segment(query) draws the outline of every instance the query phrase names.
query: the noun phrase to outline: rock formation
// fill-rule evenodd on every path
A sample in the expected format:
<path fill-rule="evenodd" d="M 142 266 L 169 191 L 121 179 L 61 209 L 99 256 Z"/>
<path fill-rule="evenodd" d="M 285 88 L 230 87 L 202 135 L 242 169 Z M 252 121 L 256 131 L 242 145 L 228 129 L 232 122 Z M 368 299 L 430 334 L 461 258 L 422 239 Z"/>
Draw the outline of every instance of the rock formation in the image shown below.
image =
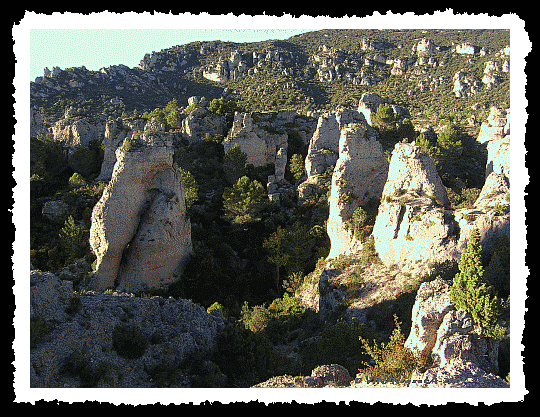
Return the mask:
<path fill-rule="evenodd" d="M 371 137 L 375 134 L 374 130 L 367 124 L 364 116 L 358 111 L 346 108 L 342 108 L 336 111 L 319 116 L 316 128 L 309 142 L 308 153 L 305 160 L 305 167 L 307 178 L 298 188 L 298 195 L 301 201 L 309 197 L 312 193 L 320 191 L 326 180 L 326 176 L 331 174 L 326 170 L 334 168 L 339 156 L 340 139 L 341 131 L 347 124 L 356 123 L 363 127 Z"/>
<path fill-rule="evenodd" d="M 85 119 L 73 120 L 67 119 L 59 119 L 51 128 L 54 139 L 61 142 L 63 146 L 68 148 L 73 149 L 77 146 L 87 147 L 91 141 L 95 141 L 99 139 L 99 134 L 103 132 L 102 126 L 98 123 L 92 123 Z"/>
<path fill-rule="evenodd" d="M 284 180 L 285 169 L 287 161 L 288 135 L 285 131 L 278 130 L 273 126 L 264 125 L 261 127 L 253 122 L 253 116 L 248 113 L 236 112 L 234 118 L 233 125 L 229 132 L 227 137 L 224 142 L 224 150 L 226 153 L 236 145 L 247 155 L 247 163 L 251 164 L 255 167 L 265 166 L 269 164 L 274 164 L 275 168 L 274 175 L 268 176 L 268 189 L 269 197 L 273 200 L 277 200 L 279 196 L 278 188 Z"/>
<path fill-rule="evenodd" d="M 143 131 L 146 123 L 145 119 L 140 118 L 135 120 L 129 119 L 123 119 L 111 120 L 107 122 L 105 129 L 103 143 L 104 141 L 104 155 L 100 173 L 96 180 L 110 180 L 116 161 L 116 151 L 126 139 L 129 141 L 135 132 Z"/>
<path fill-rule="evenodd" d="M 357 208 L 367 203 L 373 198 L 379 200 L 386 182 L 388 173 L 388 163 L 380 143 L 375 137 L 368 137 L 365 125 L 354 123 L 346 126 L 342 129 L 339 142 L 339 157 L 333 172 L 331 194 L 329 201 L 330 212 L 327 227 L 327 232 L 331 242 L 330 257 L 348 253 L 353 250 L 359 243 L 354 238 L 351 231 L 347 227 L 347 223 Z"/>
<path fill-rule="evenodd" d="M 182 368 L 182 363 L 197 352 L 210 352 L 216 348 L 217 338 L 227 322 L 221 314 L 209 314 L 201 307 L 187 300 L 155 297 L 149 299 L 136 297 L 123 293 L 115 293 L 108 295 L 91 293 L 74 294 L 71 281 L 62 281 L 52 274 L 30 271 L 31 320 L 35 320 L 35 325 L 31 330 L 33 345 L 30 352 L 30 387 L 35 388 L 57 388 L 95 386 L 102 388 L 148 388 L 156 386 L 159 378 L 168 377 L 172 387 L 192 387 L 191 376 L 187 370 Z M 140 358 L 125 358 L 125 350 L 120 350 L 115 340 L 115 334 L 119 329 L 134 329 L 130 338 L 128 333 L 124 336 L 123 347 L 138 347 Z"/>
<path fill-rule="evenodd" d="M 182 137 L 190 143 L 200 142 L 208 134 L 212 137 L 218 134 L 222 135 L 226 126 L 225 116 L 219 115 L 213 112 L 211 112 L 205 107 L 206 102 L 196 97 L 191 97 L 188 101 L 189 104 L 196 104 L 190 112 L 183 120 L 182 118 L 181 133 Z"/>
<path fill-rule="evenodd" d="M 453 90 L 455 97 L 459 98 L 464 97 L 468 97 L 474 95 L 478 93 L 480 87 L 480 83 L 477 79 L 460 70 L 454 74 L 453 81 L 454 85 Z"/>
<path fill-rule="evenodd" d="M 451 284 L 440 279 L 434 281 L 423 283 L 418 291 L 412 313 L 412 322 L 411 331 L 405 343 L 405 347 L 409 348 L 415 354 L 424 356 L 430 363 L 428 370 L 424 373 L 416 372 L 412 377 L 411 387 L 462 387 L 466 388 L 481 387 L 509 387 L 497 374 L 498 370 L 498 340 L 483 337 L 481 328 L 476 324 L 469 313 L 463 309 L 457 310 L 450 301 L 449 296 Z"/>
<path fill-rule="evenodd" d="M 490 107 L 490 113 L 486 121 L 482 123 L 479 135 L 477 139 L 478 143 L 484 144 L 490 141 L 503 138 L 505 136 L 510 134 L 510 125 L 509 116 L 510 110 L 501 109 L 496 107 Z"/>
<path fill-rule="evenodd" d="M 299 388 L 348 387 L 352 379 L 347 369 L 340 365 L 336 364 L 325 365 L 319 366 L 313 370 L 310 376 L 293 376 L 287 375 L 274 377 L 264 382 L 262 382 L 252 387 L 253 388 Z"/>
<path fill-rule="evenodd" d="M 399 143 L 395 145 L 389 168 L 388 180 L 384 187 L 377 217 L 373 230 L 375 245 L 380 258 L 385 264 L 398 263 L 404 260 L 410 261 L 427 260 L 438 252 L 443 250 L 441 246 L 453 232 L 453 224 L 446 219 L 444 206 L 448 200 L 445 188 L 437 172 L 434 162 L 422 151 L 420 147 L 413 144 Z"/>
<path fill-rule="evenodd" d="M 191 251 L 191 233 L 190 221 L 186 217 L 186 209 L 183 185 L 180 173 L 173 163 L 173 150 L 171 138 L 161 132 L 154 133 L 147 131 L 128 140 L 116 151 L 116 161 L 111 180 L 93 210 L 90 234 L 90 244 L 97 257 L 96 271 L 91 283 L 91 288 L 101 291 L 114 286 L 116 281 L 120 289 L 127 291 L 136 291 L 146 288 L 162 288 L 176 280 L 188 255 Z"/>

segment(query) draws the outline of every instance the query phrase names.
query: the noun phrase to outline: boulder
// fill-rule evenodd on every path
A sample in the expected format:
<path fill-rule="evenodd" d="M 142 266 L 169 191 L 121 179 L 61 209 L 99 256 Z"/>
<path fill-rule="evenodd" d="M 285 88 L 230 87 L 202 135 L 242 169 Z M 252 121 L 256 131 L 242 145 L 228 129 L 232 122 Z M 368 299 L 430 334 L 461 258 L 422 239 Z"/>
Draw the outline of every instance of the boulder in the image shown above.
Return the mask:
<path fill-rule="evenodd" d="M 71 281 L 63 281 L 50 272 L 43 272 L 35 270 L 30 270 L 30 318 L 36 317 L 40 317 L 47 320 L 64 320 L 67 316 L 64 310 L 73 294 L 73 287 Z"/>
<path fill-rule="evenodd" d="M 437 331 L 447 313 L 456 309 L 450 301 L 449 296 L 451 285 L 450 283 L 441 279 L 433 280 L 435 281 L 423 283 L 418 290 L 412 312 L 412 321 L 410 333 L 405 343 L 405 347 L 409 349 L 416 355 L 420 355 L 429 358 L 437 340 Z"/>
<path fill-rule="evenodd" d="M 90 233 L 90 245 L 97 258 L 96 270 L 90 284 L 92 289 L 101 291 L 114 286 L 116 281 L 121 289 L 135 291 L 147 288 L 163 288 L 177 279 L 191 250 L 191 229 L 190 222 L 186 215 L 186 207 L 181 174 L 173 163 L 173 149 L 171 136 L 158 132 L 154 133 L 147 132 L 127 141 L 116 151 L 116 161 L 111 180 L 105 189 L 101 198 L 93 209 Z"/>
<path fill-rule="evenodd" d="M 355 240 L 351 232 L 347 227 L 347 223 L 357 208 L 367 203 L 373 198 L 379 200 L 386 182 L 388 173 L 388 162 L 383 152 L 382 145 L 375 137 L 368 137 L 366 128 L 360 124 L 356 123 L 347 125 L 342 129 L 339 142 L 339 158 L 333 173 L 331 195 L 329 201 L 329 217 L 327 225 L 327 230 L 331 243 L 329 258 L 355 251 L 360 243 Z"/>
<path fill-rule="evenodd" d="M 42 210 L 42 215 L 49 220 L 56 222 L 62 222 L 66 220 L 69 210 L 69 205 L 61 200 L 55 200 L 51 201 L 48 201 L 44 203 Z"/>

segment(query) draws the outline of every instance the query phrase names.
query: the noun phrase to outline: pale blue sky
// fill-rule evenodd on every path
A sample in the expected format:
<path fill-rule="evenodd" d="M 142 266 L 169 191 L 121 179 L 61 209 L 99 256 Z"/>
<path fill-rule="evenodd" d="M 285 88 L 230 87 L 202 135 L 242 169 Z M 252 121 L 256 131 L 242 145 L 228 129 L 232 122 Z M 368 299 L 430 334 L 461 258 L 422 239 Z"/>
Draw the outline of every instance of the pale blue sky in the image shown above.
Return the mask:
<path fill-rule="evenodd" d="M 272 39 L 286 39 L 295 35 L 314 30 L 312 29 L 216 29 L 148 29 L 144 30 L 134 29 L 31 29 L 30 33 L 30 77 L 33 82 L 37 76 L 43 76 L 43 70 L 46 66 L 50 69 L 58 65 L 61 69 L 84 66 L 89 70 L 96 70 L 113 65 L 123 64 L 131 68 L 137 66 L 146 53 L 184 44 L 195 41 L 204 41 L 217 40 L 239 42 L 251 42 Z"/>

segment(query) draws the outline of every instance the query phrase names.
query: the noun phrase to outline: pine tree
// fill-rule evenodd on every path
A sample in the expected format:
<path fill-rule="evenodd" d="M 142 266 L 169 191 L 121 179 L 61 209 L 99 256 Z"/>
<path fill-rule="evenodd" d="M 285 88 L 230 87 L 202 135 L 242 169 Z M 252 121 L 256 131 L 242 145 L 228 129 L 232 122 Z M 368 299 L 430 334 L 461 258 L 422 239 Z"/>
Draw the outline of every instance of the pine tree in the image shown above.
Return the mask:
<path fill-rule="evenodd" d="M 259 220 L 259 214 L 268 202 L 265 190 L 261 183 L 255 180 L 250 180 L 248 176 L 243 176 L 230 188 L 225 188 L 223 194 L 225 218 L 233 223 L 240 224 Z"/>
<path fill-rule="evenodd" d="M 83 232 L 81 228 L 75 224 L 74 218 L 71 216 L 69 216 L 59 234 L 60 242 L 69 263 L 82 254 L 82 250 L 81 245 L 82 244 Z"/>
<path fill-rule="evenodd" d="M 463 252 L 459 264 L 459 268 L 460 272 L 455 275 L 450 293 L 450 299 L 456 308 L 462 308 L 470 312 L 476 323 L 482 327 L 486 336 L 496 338 L 502 334 L 503 329 L 496 324 L 499 314 L 499 302 L 492 287 L 483 279 L 484 271 L 481 260 L 482 252 L 482 248 L 480 240 L 480 233 L 478 229 L 474 229 L 471 234 L 466 248 Z"/>

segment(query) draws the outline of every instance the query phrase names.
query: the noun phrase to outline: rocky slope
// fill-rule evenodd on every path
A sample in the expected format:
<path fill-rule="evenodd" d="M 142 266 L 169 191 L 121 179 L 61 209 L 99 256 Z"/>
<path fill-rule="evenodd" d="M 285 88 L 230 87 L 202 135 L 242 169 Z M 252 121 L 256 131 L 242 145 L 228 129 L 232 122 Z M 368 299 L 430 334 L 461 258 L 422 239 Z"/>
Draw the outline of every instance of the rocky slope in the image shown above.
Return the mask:
<path fill-rule="evenodd" d="M 122 293 L 102 294 L 90 292 L 75 295 L 70 281 L 61 280 L 51 273 L 30 271 L 31 322 L 32 346 L 30 357 L 30 387 L 35 388 L 97 387 L 106 388 L 124 388 L 164 386 L 187 387 L 192 386 L 194 375 L 189 369 L 189 360 L 198 352 L 209 352 L 216 348 L 217 336 L 227 323 L 222 315 L 210 315 L 202 307 L 185 300 L 165 299 L 158 297 L 145 299 Z"/>

